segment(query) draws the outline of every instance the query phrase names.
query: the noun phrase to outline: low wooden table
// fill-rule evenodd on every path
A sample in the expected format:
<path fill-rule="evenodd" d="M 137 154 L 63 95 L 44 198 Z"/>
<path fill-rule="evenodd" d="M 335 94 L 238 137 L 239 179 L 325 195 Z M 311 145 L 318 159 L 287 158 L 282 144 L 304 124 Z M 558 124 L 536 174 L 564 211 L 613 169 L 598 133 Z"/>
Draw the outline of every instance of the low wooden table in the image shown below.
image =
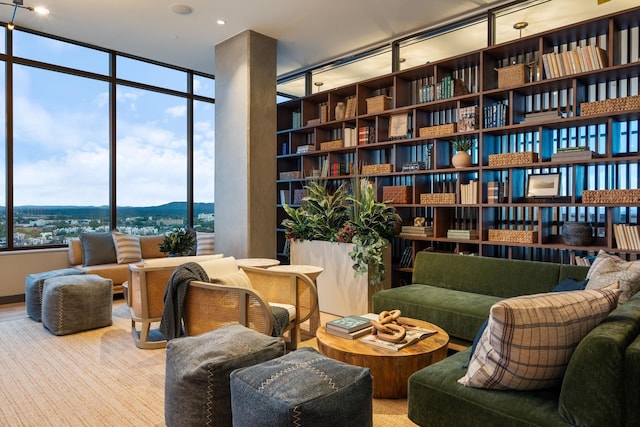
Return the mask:
<path fill-rule="evenodd" d="M 240 268 L 245 267 L 267 268 L 279 265 L 280 261 L 276 259 L 262 258 L 244 258 L 235 260 L 237 264 Z"/>
<path fill-rule="evenodd" d="M 447 355 L 449 336 L 444 330 L 437 326 L 427 322 L 414 320 L 416 326 L 437 330 L 438 333 L 398 351 L 389 350 L 363 343 L 358 340 L 350 340 L 326 333 L 325 326 L 318 328 L 316 335 L 319 352 L 333 359 L 357 366 L 369 368 L 373 376 L 373 398 L 406 398 L 409 376 L 420 369 L 444 359 Z"/>

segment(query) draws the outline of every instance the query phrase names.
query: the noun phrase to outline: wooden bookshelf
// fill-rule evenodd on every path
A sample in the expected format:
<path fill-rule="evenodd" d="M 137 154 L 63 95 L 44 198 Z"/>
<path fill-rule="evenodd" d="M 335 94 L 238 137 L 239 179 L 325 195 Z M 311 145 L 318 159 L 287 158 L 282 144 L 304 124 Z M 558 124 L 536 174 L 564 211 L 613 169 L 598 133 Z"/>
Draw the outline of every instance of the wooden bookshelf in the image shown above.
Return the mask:
<path fill-rule="evenodd" d="M 639 94 L 640 64 L 639 58 L 640 8 L 635 8 L 512 41 L 279 104 L 277 123 L 278 171 L 300 171 L 301 179 L 277 179 L 279 204 L 281 190 L 292 195 L 309 181 L 320 178 L 337 187 L 341 183 L 365 177 L 374 183 L 381 201 L 384 186 L 411 186 L 409 203 L 395 205 L 407 226 L 417 217 L 424 217 L 434 228 L 433 237 L 401 235 L 393 243 L 394 259 L 399 259 L 406 245 L 411 245 L 414 253 L 423 249 L 468 253 L 486 256 L 572 263 L 575 256 L 587 256 L 601 249 L 637 260 L 640 250 L 618 249 L 613 228 L 620 224 L 638 226 L 638 203 L 583 203 L 582 191 L 637 188 L 640 177 L 639 127 L 640 109 L 634 96 Z M 589 221 L 594 229 L 594 238 L 590 246 L 572 247 L 563 243 L 562 228 L 564 221 Z M 560 174 L 558 195 L 528 198 L 526 190 L 531 175 Z M 450 141 L 458 136 L 473 137 L 472 166 L 460 169 L 452 167 Z M 512 242 L 489 240 L 489 230 L 525 230 L 528 241 Z M 594 153 L 593 158 L 560 160 L 551 157 L 560 150 L 584 145 Z M 454 204 L 420 204 L 422 194 L 455 192 Z M 391 116 L 407 114 L 407 135 L 389 137 Z M 346 144 L 339 148 L 320 151 L 321 144 L 356 131 L 356 145 Z M 523 163 L 491 165 L 489 156 L 510 153 L 534 153 L 521 156 Z M 367 112 L 367 98 L 386 95 L 392 99 L 386 110 Z M 477 182 L 477 202 L 461 204 L 461 188 L 472 180 Z M 571 71 L 545 71 L 544 59 L 563 57 Z M 470 229 L 478 231 L 478 239 L 447 239 L 448 229 Z M 283 256 L 284 232 L 280 224 L 286 215 L 278 203 L 277 239 L 279 256 Z M 610 105 L 625 105 L 622 109 L 598 111 L 596 101 L 628 97 Z M 339 120 L 334 119 L 337 102 L 349 103 L 352 111 Z M 388 165 L 373 173 L 362 174 L 364 165 Z M 297 146 L 313 144 L 317 151 L 296 154 Z M 403 164 L 423 163 L 425 167 L 403 172 Z M 499 75 L 515 64 L 514 75 Z M 411 268 L 397 269 L 401 274 L 410 274 Z M 596 52 L 594 57 L 584 57 L 590 51 Z M 598 65 L 587 65 L 600 57 Z"/>

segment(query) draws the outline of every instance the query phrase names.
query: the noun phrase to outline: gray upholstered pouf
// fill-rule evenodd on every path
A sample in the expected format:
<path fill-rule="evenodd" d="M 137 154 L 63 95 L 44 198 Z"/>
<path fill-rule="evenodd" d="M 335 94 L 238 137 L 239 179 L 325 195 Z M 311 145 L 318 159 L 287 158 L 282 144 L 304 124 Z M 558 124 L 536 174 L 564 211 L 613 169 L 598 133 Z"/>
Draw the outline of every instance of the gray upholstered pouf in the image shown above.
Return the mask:
<path fill-rule="evenodd" d="M 165 403 L 165 422 L 168 427 L 232 426 L 229 374 L 235 369 L 249 366 L 276 358 L 284 354 L 285 345 L 281 338 L 270 337 L 238 324 L 233 324 L 198 336 L 177 338 L 168 342 L 166 349 Z"/>
<path fill-rule="evenodd" d="M 27 275 L 25 281 L 25 298 L 27 314 L 34 320 L 40 322 L 42 318 L 42 290 L 45 279 L 53 277 L 72 275 L 84 274 L 83 272 L 72 268 L 68 268 L 64 269 L 61 269 Z"/>
<path fill-rule="evenodd" d="M 112 317 L 113 286 L 112 281 L 93 274 L 82 275 L 64 276 L 45 279 L 43 286 L 42 301 L 42 325 L 56 335 L 65 335 L 77 332 L 112 325 Z"/>
<path fill-rule="evenodd" d="M 372 377 L 368 368 L 357 367 L 333 360 L 321 354 L 312 348 L 301 348 L 280 358 L 257 365 L 232 372 L 230 379 L 232 410 L 234 427 L 277 426 L 299 426 L 311 427 L 342 426 L 372 426 Z"/>

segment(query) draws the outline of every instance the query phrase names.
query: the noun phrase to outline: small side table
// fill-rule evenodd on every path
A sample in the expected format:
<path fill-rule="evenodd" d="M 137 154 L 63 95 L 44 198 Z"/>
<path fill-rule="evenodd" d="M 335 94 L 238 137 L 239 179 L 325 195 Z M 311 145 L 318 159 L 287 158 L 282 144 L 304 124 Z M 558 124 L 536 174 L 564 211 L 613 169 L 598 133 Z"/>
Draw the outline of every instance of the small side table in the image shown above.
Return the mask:
<path fill-rule="evenodd" d="M 280 261 L 276 259 L 262 258 L 244 258 L 235 260 L 239 268 L 246 267 L 267 268 L 279 265 Z"/>
<path fill-rule="evenodd" d="M 297 264 L 298 265 L 278 265 L 267 268 L 269 270 L 285 272 L 292 272 L 305 274 L 317 285 L 317 278 L 324 270 L 323 268 L 318 266 Z M 309 331 L 312 336 L 315 336 L 316 332 L 320 325 L 320 318 L 319 303 L 317 309 L 311 315 L 309 322 Z"/>

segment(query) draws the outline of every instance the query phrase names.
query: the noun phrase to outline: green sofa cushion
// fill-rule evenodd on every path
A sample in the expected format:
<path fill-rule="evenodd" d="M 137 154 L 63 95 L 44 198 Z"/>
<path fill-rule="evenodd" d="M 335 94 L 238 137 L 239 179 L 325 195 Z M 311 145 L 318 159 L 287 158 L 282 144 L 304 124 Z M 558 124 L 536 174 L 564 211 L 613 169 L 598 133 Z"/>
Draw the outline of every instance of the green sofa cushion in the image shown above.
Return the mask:
<path fill-rule="evenodd" d="M 595 426 L 602 425 L 623 425 L 624 370 L 625 354 L 626 349 L 640 333 L 640 293 L 616 309 L 601 323 L 582 339 L 576 348 L 566 369 L 562 385 L 559 404 L 559 410 L 564 419 L 575 425 Z M 601 399 L 606 395 L 606 403 Z"/>
<path fill-rule="evenodd" d="M 450 336 L 459 338 L 472 342 L 479 328 L 488 317 L 491 306 L 503 298 L 461 291 L 434 286 L 419 284 L 415 284 L 376 292 L 373 297 L 373 310 L 377 313 L 386 310 L 400 309 L 403 316 L 424 320 L 443 327 Z"/>
<path fill-rule="evenodd" d="M 543 262 L 499 259 L 499 258 L 464 256 L 449 254 L 426 252 L 419 252 L 416 256 L 412 280 L 413 284 L 426 284 L 451 289 L 506 298 L 530 294 L 548 292 L 559 282 L 560 264 Z"/>
<path fill-rule="evenodd" d="M 640 405 L 637 404 L 640 402 L 640 336 L 638 336 L 631 345 L 627 348 L 625 356 L 624 377 L 624 393 L 625 399 L 623 403 L 624 407 L 623 419 L 625 420 L 625 425 L 629 427 L 637 425 L 638 420 L 640 420 Z"/>
<path fill-rule="evenodd" d="M 464 426 L 497 426 L 504 427 L 527 426 L 567 426 L 558 413 L 557 404 L 559 392 L 557 388 L 533 391 L 507 391 L 476 389 L 458 384 L 457 380 L 467 372 L 463 367 L 468 362 L 470 349 L 455 354 L 442 361 L 422 369 L 413 374 L 409 380 L 408 405 L 408 418 L 421 426 L 440 427 L 448 427 L 453 424 Z"/>

